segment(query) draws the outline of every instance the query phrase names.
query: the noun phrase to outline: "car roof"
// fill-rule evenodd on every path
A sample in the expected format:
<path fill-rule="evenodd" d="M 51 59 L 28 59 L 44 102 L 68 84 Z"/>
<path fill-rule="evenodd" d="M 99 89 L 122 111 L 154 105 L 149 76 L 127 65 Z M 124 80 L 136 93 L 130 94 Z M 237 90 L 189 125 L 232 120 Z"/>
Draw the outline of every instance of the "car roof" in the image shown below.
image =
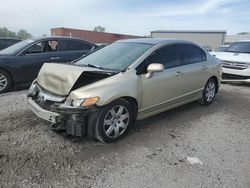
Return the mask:
<path fill-rule="evenodd" d="M 60 36 L 43 36 L 41 37 L 34 37 L 29 39 L 33 41 L 46 40 L 60 39 L 73 40 L 78 40 L 83 41 L 89 43 L 93 45 L 96 45 L 94 44 L 93 43 L 86 40 L 74 37 Z"/>
<path fill-rule="evenodd" d="M 131 39 L 119 40 L 116 42 L 126 42 L 137 43 L 141 43 L 154 44 L 154 45 L 162 43 L 187 43 L 196 44 L 190 41 L 176 39 L 170 38 L 139 38 L 137 39 Z"/>

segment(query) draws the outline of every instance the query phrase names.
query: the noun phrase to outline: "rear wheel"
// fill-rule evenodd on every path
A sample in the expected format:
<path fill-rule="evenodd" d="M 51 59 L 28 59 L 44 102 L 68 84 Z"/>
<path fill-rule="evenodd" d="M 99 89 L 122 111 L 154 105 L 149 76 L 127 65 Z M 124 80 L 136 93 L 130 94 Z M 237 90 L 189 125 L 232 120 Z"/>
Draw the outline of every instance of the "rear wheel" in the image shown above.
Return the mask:
<path fill-rule="evenodd" d="M 12 81 L 11 77 L 8 72 L 4 71 L 5 70 L 0 70 L 0 93 L 3 93 L 10 90 L 12 85 Z"/>
<path fill-rule="evenodd" d="M 211 79 L 208 80 L 203 91 L 202 98 L 200 99 L 200 103 L 204 104 L 205 105 L 210 105 L 213 101 L 215 97 L 216 91 L 216 86 L 217 88 L 216 82 L 215 80 L 211 78 Z"/>
<path fill-rule="evenodd" d="M 117 99 L 104 107 L 101 109 L 97 119 L 96 126 L 96 138 L 102 142 L 106 143 L 110 143 L 115 142 L 123 137 L 127 134 L 130 127 L 131 127 L 133 114 L 133 110 L 131 106 L 126 100 L 122 99 Z"/>

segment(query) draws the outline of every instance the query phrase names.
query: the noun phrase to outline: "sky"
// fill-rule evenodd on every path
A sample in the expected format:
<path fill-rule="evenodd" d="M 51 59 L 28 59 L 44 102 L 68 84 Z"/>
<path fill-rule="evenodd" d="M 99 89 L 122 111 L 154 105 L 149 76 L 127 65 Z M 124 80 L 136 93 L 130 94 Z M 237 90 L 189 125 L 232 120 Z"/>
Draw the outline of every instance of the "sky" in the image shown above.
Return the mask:
<path fill-rule="evenodd" d="M 40 36 L 44 34 L 50 35 L 50 28 L 59 27 L 64 27 L 91 30 L 96 26 L 102 26 L 106 28 L 106 32 L 127 34 L 140 35 L 150 35 L 150 31 L 157 30 L 226 30 L 228 34 L 235 34 L 239 32 L 250 32 L 250 0 L 160 0 L 1 0 L 0 13 L 0 27 L 6 27 L 13 31 L 17 31 L 21 29 L 25 29 L 34 36 Z"/>

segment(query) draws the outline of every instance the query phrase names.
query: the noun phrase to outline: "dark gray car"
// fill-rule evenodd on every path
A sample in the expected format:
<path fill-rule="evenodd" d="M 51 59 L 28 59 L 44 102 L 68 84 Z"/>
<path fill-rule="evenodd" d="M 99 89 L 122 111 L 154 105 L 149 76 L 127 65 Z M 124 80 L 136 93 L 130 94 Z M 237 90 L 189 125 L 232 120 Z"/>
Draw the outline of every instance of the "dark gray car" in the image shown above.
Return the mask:
<path fill-rule="evenodd" d="M 2 50 L 8 47 L 17 43 L 21 41 L 20 39 L 12 38 L 0 37 L 0 50 Z"/>
<path fill-rule="evenodd" d="M 2 93 L 10 90 L 13 88 L 17 89 L 22 88 L 29 86 L 36 77 L 40 69 L 45 62 L 49 63 L 52 62 L 68 63 L 98 48 L 95 44 L 79 39 L 75 38 L 63 37 L 41 37 L 39 38 L 27 39 L 0 51 L 0 93 Z"/>

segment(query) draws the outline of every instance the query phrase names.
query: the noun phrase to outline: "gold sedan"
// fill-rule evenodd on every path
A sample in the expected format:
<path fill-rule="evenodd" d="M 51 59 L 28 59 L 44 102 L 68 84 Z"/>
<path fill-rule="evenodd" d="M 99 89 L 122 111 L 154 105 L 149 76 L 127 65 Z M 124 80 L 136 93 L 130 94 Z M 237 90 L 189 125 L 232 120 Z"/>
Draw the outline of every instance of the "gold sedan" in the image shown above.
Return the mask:
<path fill-rule="evenodd" d="M 54 63 L 49 63 L 45 64 L 40 71 L 38 76 L 31 86 L 27 95 L 30 108 L 37 116 L 52 123 L 53 130 L 65 130 L 69 135 L 80 136 L 92 136 L 103 142 L 108 143 L 114 142 L 125 136 L 135 120 L 142 119 L 187 103 L 198 100 L 204 105 L 208 105 L 212 103 L 219 88 L 222 70 L 220 61 L 212 56 L 199 46 L 193 43 L 181 40 L 161 39 L 148 39 L 131 39 L 118 41 L 86 56 L 79 60 L 69 65 Z"/>

